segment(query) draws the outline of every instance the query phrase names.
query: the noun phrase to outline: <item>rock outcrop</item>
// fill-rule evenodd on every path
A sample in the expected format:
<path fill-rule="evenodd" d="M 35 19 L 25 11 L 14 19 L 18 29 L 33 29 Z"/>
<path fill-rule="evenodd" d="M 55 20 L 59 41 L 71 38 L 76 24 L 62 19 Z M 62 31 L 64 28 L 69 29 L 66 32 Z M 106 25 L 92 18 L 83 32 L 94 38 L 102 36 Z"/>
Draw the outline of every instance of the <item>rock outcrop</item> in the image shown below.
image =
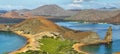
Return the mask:
<path fill-rule="evenodd" d="M 89 32 L 91 31 L 87 32 L 75 32 L 71 31 L 65 32 L 64 37 L 65 38 L 71 39 L 76 41 L 77 42 L 89 45 L 90 44 L 106 44 L 107 43 L 108 44 L 112 42 L 112 27 L 109 27 L 109 28 L 104 39 L 105 40 L 100 39 L 99 35 L 95 32 Z"/>
<path fill-rule="evenodd" d="M 111 41 L 112 43 L 112 27 L 110 26 L 107 32 L 104 40 L 107 42 L 108 42 L 108 45 Z"/>

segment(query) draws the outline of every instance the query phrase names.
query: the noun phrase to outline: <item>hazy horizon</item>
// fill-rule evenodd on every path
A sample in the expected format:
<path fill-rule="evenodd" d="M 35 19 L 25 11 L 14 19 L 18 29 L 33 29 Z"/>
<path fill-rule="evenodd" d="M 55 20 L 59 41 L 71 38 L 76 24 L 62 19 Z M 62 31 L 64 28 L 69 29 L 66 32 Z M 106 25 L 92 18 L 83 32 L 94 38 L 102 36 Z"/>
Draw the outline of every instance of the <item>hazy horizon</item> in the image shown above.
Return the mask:
<path fill-rule="evenodd" d="M 49 0 L 51 1 L 47 0 L 33 0 L 35 1 L 31 0 L 6 0 L 8 1 L 4 0 L 0 0 L 0 10 L 5 10 L 20 9 L 32 9 L 36 8 L 40 6 L 51 4 L 55 4 L 60 6 L 61 7 L 65 9 L 90 9 L 105 8 L 109 8 L 113 7 L 116 8 L 120 8 L 120 4 L 119 6 L 120 2 L 120 0 Z"/>

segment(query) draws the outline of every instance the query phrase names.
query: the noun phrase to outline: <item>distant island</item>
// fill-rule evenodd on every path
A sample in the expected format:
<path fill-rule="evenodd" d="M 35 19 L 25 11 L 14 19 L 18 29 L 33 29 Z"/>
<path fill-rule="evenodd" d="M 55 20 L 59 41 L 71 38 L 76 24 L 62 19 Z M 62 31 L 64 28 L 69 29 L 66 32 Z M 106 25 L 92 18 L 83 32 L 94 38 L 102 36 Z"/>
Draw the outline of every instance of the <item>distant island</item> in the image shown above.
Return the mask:
<path fill-rule="evenodd" d="M 0 15 L 0 17 L 7 18 L 22 18 L 26 19 L 34 16 L 43 16 L 48 19 L 54 21 L 67 21 L 65 20 L 70 21 L 74 21 L 85 22 L 100 23 L 107 23 L 118 24 L 120 23 L 118 19 L 119 19 L 119 15 L 120 11 L 119 9 L 114 9 L 108 10 L 102 9 L 104 10 L 98 9 L 92 9 L 78 10 L 77 9 L 73 10 L 66 10 L 62 8 L 57 5 L 43 5 L 45 6 L 41 6 L 37 8 L 30 10 L 28 9 L 14 10 L 6 12 Z M 112 20 L 114 21 L 111 21 Z"/>

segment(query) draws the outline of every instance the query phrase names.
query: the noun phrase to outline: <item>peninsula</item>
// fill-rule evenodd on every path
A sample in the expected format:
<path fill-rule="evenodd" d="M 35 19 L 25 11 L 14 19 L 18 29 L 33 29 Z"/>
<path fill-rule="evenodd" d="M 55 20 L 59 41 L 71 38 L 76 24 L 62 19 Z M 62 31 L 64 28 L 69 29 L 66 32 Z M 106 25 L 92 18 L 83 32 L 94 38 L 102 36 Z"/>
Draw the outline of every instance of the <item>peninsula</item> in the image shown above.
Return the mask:
<path fill-rule="evenodd" d="M 44 37 L 51 37 L 55 39 L 59 37 L 62 41 L 68 40 L 72 40 L 71 43 L 72 41 L 77 42 L 77 43 L 73 44 L 73 46 L 74 50 L 80 53 L 86 53 L 78 50 L 80 49 L 78 49 L 78 48 L 85 45 L 96 44 L 110 44 L 108 43 L 112 42 L 112 29 L 111 27 L 109 28 L 104 40 L 100 39 L 98 34 L 95 32 L 90 31 L 86 32 L 81 32 L 69 29 L 59 26 L 48 20 L 43 17 L 36 17 L 34 18 L 26 19 L 26 20 L 20 23 L 13 25 L 8 28 L 8 30 L 13 32 L 17 34 L 27 38 L 27 43 L 24 47 L 19 49 L 16 51 L 9 53 L 11 54 L 15 54 L 28 51 L 29 50 L 39 50 L 40 45 L 38 44 L 40 44 L 38 40 L 40 39 L 44 39 Z M 77 46 L 75 45 L 77 44 Z M 81 45 L 82 44 L 84 45 Z M 72 49 L 72 46 L 71 47 Z"/>

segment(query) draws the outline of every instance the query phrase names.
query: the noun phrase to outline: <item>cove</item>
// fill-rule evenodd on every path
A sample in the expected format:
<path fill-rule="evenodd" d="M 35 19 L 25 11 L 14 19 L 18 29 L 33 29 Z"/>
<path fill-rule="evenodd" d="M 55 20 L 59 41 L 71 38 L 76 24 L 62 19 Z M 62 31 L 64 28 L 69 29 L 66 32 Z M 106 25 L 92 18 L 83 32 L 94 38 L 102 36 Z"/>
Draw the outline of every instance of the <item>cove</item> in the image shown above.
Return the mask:
<path fill-rule="evenodd" d="M 0 31 L 0 54 L 2 54 L 10 52 L 15 51 L 19 49 L 25 45 L 27 41 L 26 38 L 23 37 L 11 32 L 8 32 Z"/>
<path fill-rule="evenodd" d="M 112 34 L 113 32 L 112 36 L 114 37 L 112 37 L 113 41 L 111 44 L 107 45 L 91 45 L 82 47 L 81 50 L 82 50 L 91 54 L 111 54 L 115 52 L 120 52 L 120 46 L 119 48 L 120 44 L 120 25 L 106 24 L 99 24 L 87 23 L 87 24 L 76 22 L 56 22 L 57 25 L 58 23 L 58 25 L 66 27 L 74 30 L 87 31 L 92 31 L 97 32 L 101 39 L 103 39 L 104 38 L 108 28 L 110 27 L 108 26 L 112 26 Z"/>

